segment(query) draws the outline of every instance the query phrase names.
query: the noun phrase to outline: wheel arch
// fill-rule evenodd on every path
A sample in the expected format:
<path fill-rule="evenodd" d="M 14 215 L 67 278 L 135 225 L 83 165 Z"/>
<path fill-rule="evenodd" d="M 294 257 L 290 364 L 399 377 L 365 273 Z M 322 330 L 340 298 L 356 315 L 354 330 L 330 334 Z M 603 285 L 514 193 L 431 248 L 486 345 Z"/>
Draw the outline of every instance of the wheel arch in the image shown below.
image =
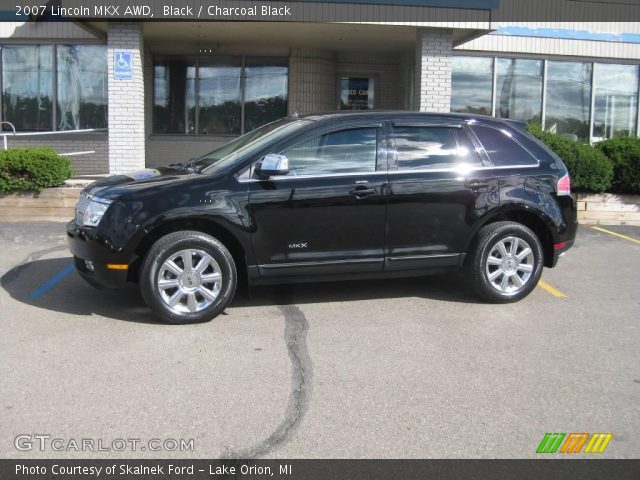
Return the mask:
<path fill-rule="evenodd" d="M 199 218 L 186 217 L 171 219 L 156 225 L 146 233 L 138 243 L 134 250 L 137 257 L 136 261 L 130 266 L 128 276 L 128 281 L 137 282 L 142 262 L 146 254 L 155 242 L 164 236 L 170 233 L 183 230 L 191 230 L 198 231 L 213 236 L 223 244 L 228 249 L 232 256 L 235 263 L 238 274 L 238 280 L 246 280 L 247 270 L 247 255 L 248 253 L 242 243 L 232 231 L 214 220 Z"/>
<path fill-rule="evenodd" d="M 534 210 L 517 207 L 515 208 L 508 208 L 497 212 L 479 222 L 470 241 L 467 246 L 466 251 L 473 245 L 481 228 L 490 224 L 503 221 L 512 221 L 523 225 L 532 230 L 536 235 L 542 245 L 544 257 L 544 267 L 553 267 L 554 249 L 554 237 L 550 219 L 546 218 L 543 214 Z"/>

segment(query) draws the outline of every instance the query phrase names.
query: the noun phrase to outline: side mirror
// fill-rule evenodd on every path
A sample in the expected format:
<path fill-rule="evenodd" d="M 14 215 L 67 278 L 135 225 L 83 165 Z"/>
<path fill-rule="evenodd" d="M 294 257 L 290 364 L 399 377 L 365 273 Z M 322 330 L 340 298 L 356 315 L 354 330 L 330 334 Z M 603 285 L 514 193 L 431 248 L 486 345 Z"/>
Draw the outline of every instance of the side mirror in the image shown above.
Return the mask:
<path fill-rule="evenodd" d="M 287 157 L 283 155 L 273 154 L 266 154 L 255 166 L 255 173 L 260 176 L 265 177 L 285 175 L 289 173 L 288 161 Z"/>

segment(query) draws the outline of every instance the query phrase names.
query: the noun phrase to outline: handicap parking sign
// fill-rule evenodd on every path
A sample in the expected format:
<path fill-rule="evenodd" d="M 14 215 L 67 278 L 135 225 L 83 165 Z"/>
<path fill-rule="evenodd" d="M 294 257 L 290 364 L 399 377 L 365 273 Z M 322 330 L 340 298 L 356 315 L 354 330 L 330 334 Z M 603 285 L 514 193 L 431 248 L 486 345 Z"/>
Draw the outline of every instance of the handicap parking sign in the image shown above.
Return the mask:
<path fill-rule="evenodd" d="M 128 80 L 132 79 L 133 73 L 132 75 L 133 52 L 129 51 L 117 50 L 114 53 L 114 79 L 123 80 Z"/>

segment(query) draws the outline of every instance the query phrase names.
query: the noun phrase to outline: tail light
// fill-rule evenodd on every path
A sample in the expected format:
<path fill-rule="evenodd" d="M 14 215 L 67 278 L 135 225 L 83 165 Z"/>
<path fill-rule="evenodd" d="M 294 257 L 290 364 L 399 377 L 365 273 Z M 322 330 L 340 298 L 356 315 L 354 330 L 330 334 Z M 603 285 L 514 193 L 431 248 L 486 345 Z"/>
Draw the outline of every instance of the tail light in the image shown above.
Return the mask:
<path fill-rule="evenodd" d="M 563 196 L 570 195 L 571 193 L 570 177 L 568 173 L 558 180 L 557 185 L 557 195 L 559 196 Z"/>

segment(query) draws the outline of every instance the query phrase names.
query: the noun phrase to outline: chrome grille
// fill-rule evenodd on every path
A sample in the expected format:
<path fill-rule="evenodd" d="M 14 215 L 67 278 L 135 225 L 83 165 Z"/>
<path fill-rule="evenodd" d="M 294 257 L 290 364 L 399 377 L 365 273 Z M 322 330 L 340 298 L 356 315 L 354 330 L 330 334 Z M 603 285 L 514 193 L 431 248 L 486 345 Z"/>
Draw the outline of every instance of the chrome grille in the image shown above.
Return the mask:
<path fill-rule="evenodd" d="M 84 213 L 87 207 L 90 202 L 90 197 L 86 192 L 82 192 L 79 198 L 75 208 L 75 221 L 76 225 L 81 226 L 83 225 Z"/>

